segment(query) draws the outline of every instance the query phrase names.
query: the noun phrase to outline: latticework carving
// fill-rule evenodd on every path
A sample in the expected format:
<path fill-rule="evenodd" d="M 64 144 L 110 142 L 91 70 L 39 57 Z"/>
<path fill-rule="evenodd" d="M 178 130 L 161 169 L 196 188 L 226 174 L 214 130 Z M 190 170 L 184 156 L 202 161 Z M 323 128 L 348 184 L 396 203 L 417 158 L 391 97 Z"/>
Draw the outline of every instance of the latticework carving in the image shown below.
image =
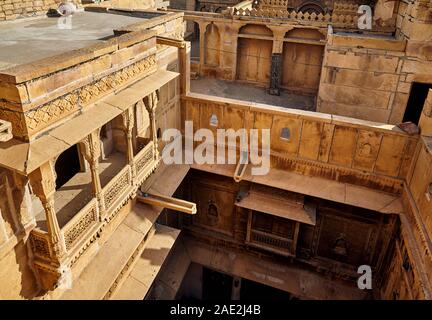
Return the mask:
<path fill-rule="evenodd" d="M 44 259 L 50 259 L 51 255 L 50 254 L 48 234 L 42 232 L 38 230 L 32 230 L 30 237 L 31 241 L 32 248 L 35 255 Z"/>
<path fill-rule="evenodd" d="M 98 220 L 97 217 L 97 205 L 96 201 L 92 201 L 89 205 L 79 212 L 70 225 L 68 224 L 65 229 L 64 233 L 64 237 L 66 245 L 66 249 L 69 250 L 73 247 L 77 240 L 81 238 L 91 226 L 96 224 Z"/>
<path fill-rule="evenodd" d="M 324 24 L 330 23 L 338 25 L 352 26 L 357 25 L 357 21 L 358 19 L 357 15 L 329 14 L 303 13 L 304 12 L 291 11 L 279 9 L 239 9 L 233 8 L 232 13 L 233 16 L 245 16 L 267 18 L 276 18 L 292 20 L 296 21 L 309 22 L 326 23 Z"/>
<path fill-rule="evenodd" d="M 111 182 L 108 186 L 104 188 L 104 198 L 106 209 L 110 209 L 111 207 L 120 197 L 126 190 L 131 184 L 131 180 L 130 167 L 128 166 L 120 172 Z"/>
<path fill-rule="evenodd" d="M 153 143 L 149 143 L 152 145 L 147 145 L 137 156 L 135 161 L 136 169 L 137 174 L 140 175 L 143 171 L 143 170 L 153 160 Z"/>

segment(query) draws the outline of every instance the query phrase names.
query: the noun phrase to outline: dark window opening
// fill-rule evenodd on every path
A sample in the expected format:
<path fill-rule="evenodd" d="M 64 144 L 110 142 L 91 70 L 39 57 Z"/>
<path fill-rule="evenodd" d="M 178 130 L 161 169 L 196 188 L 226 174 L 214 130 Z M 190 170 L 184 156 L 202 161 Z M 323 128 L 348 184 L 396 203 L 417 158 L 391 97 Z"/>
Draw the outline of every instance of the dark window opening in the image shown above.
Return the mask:
<path fill-rule="evenodd" d="M 57 177 L 56 180 L 56 190 L 63 186 L 67 182 L 80 171 L 80 167 L 79 152 L 76 144 L 63 152 L 58 158 L 55 165 L 55 169 Z"/>
<path fill-rule="evenodd" d="M 415 124 L 418 124 L 424 104 L 428 94 L 428 90 L 432 88 L 432 84 L 418 83 L 414 82 L 412 85 L 407 105 L 403 119 L 403 122 L 407 122 L 409 121 Z"/>
<path fill-rule="evenodd" d="M 107 124 L 106 124 L 103 126 L 102 127 L 100 131 L 100 137 L 101 139 L 105 139 L 108 138 L 108 133 Z"/>
<path fill-rule="evenodd" d="M 224 300 L 228 301 L 231 300 L 231 295 L 233 278 L 231 276 L 203 267 L 203 300 Z"/>
<path fill-rule="evenodd" d="M 252 281 L 245 279 L 241 279 L 240 299 L 243 300 L 278 301 L 291 300 L 295 298 L 288 292 L 262 284 Z"/>

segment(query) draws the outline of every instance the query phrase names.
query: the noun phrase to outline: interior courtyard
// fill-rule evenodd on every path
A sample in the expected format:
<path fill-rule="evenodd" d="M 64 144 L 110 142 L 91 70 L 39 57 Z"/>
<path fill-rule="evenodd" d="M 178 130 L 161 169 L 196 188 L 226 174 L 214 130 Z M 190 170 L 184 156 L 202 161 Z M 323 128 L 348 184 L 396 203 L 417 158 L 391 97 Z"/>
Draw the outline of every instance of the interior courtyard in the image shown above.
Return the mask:
<path fill-rule="evenodd" d="M 432 300 L 432 0 L 363 1 L 351 0 L 108 0 L 97 2 L 83 0 L 0 1 L 0 299 L 77 300 L 280 301 L 305 300 Z M 241 136 L 219 138 L 220 130 L 251 133 L 246 149 L 241 147 Z M 362 4 L 373 8 L 370 29 L 360 28 Z M 187 146 L 216 161 L 189 161 Z M 365 265 L 371 273 L 371 285 L 361 289 L 359 282 Z M 268 170 L 265 174 L 255 174 L 257 156 Z M 203 130 L 219 137 L 213 140 L 201 139 Z M 72 4 L 73 12 L 61 12 L 65 2 Z M 178 150 L 182 162 L 169 161 Z"/>

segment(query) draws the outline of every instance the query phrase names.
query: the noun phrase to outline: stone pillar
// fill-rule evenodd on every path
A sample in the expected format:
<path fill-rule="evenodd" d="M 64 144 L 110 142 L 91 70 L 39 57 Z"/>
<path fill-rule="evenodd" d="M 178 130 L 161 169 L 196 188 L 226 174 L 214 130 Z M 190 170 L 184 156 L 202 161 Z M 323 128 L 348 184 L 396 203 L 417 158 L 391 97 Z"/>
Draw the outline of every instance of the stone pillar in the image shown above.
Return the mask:
<path fill-rule="evenodd" d="M 271 70 L 270 77 L 269 94 L 274 95 L 280 95 L 280 86 L 282 74 L 282 58 L 284 39 L 286 33 L 290 28 L 282 27 L 278 26 L 269 27 L 272 29 L 274 38 L 272 51 Z"/>
<path fill-rule="evenodd" d="M 133 136 L 134 120 L 134 116 L 133 107 L 129 107 L 122 115 L 123 125 L 123 129 L 124 129 L 127 141 L 127 160 L 129 164 L 133 167 L 134 152 L 133 147 L 133 142 L 132 140 Z"/>
<path fill-rule="evenodd" d="M 56 189 L 56 177 L 52 161 L 48 161 L 29 175 L 31 185 L 34 193 L 41 201 L 45 211 L 48 233 L 55 256 L 59 259 L 64 256 L 66 252 L 66 248 L 63 236 L 58 222 L 54 205 L 54 196 Z"/>
<path fill-rule="evenodd" d="M 180 81 L 180 89 L 181 95 L 187 95 L 190 91 L 190 61 L 191 43 L 189 42 L 184 42 L 183 46 L 179 48 L 180 73 L 181 74 Z"/>
<path fill-rule="evenodd" d="M 238 54 L 237 56 L 238 48 L 238 42 L 239 42 L 238 38 L 239 30 L 244 25 L 237 22 L 232 24 L 231 23 L 229 31 L 224 30 L 224 37 L 222 43 L 222 51 L 223 49 L 222 56 L 223 56 L 222 63 L 224 69 L 224 73 L 228 74 L 228 70 L 230 70 L 230 78 L 223 77 L 227 80 L 236 80 L 237 72 Z"/>
<path fill-rule="evenodd" d="M 143 101 L 149 114 L 151 126 L 152 139 L 154 144 L 154 159 L 156 160 L 158 156 L 158 144 L 157 137 L 156 118 L 155 114 L 156 112 L 156 108 L 159 100 L 158 97 L 157 91 L 155 91 L 143 99 Z"/>
<path fill-rule="evenodd" d="M 203 22 L 199 22 L 199 29 L 200 33 L 199 37 L 200 53 L 200 74 L 201 74 L 203 66 L 204 66 L 205 52 L 205 34 L 207 26 L 210 23 Z"/>
<path fill-rule="evenodd" d="M 99 158 L 101 154 L 101 147 L 99 135 L 99 130 L 96 130 L 88 135 L 85 139 L 80 142 L 82 152 L 84 157 L 90 165 L 90 169 L 92 177 L 93 196 L 98 200 L 99 212 L 99 217 L 103 216 L 105 212 L 105 207 L 103 197 L 101 184 L 99 174 Z"/>
<path fill-rule="evenodd" d="M 281 71 L 282 73 L 282 54 L 280 53 L 273 53 L 272 55 L 271 66 L 270 79 L 269 94 L 274 95 L 280 95 Z"/>

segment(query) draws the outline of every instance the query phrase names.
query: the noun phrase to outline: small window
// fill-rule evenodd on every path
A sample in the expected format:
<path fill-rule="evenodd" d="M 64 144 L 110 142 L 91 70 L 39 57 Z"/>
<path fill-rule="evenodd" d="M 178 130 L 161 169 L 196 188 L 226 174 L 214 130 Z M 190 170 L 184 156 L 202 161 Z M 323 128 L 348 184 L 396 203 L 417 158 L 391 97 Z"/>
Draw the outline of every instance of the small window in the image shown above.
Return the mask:
<path fill-rule="evenodd" d="M 157 138 L 160 139 L 161 137 L 161 130 L 159 127 L 157 130 Z"/>
<path fill-rule="evenodd" d="M 290 138 L 290 129 L 286 127 L 285 127 L 281 129 L 280 138 L 284 140 L 289 140 Z"/>
<path fill-rule="evenodd" d="M 208 215 L 215 217 L 218 217 L 218 210 L 216 206 L 213 202 L 210 202 L 208 206 Z"/>
<path fill-rule="evenodd" d="M 210 126 L 212 126 L 217 127 L 218 125 L 218 119 L 217 115 L 213 114 L 212 114 L 210 118 Z"/>

